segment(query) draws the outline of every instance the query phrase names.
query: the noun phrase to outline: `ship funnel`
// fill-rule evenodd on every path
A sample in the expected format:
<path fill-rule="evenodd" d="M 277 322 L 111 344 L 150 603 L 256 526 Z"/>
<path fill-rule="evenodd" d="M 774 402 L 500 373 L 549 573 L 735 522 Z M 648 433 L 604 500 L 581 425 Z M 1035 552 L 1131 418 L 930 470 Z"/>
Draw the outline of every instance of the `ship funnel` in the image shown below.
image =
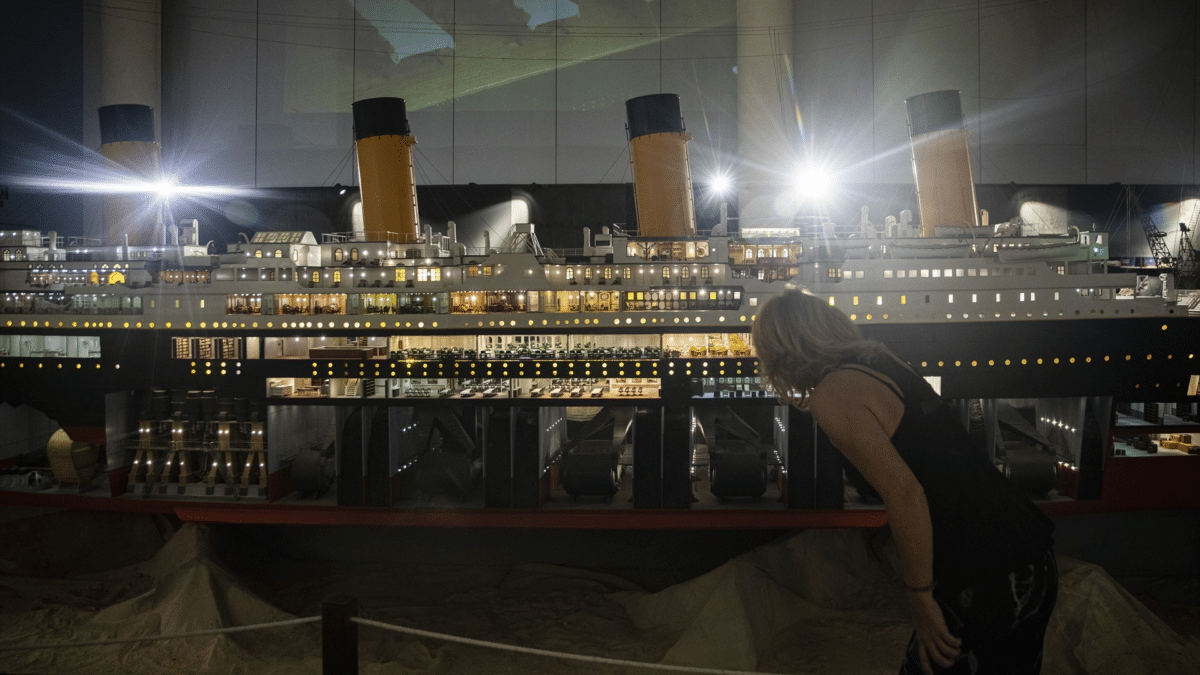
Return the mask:
<path fill-rule="evenodd" d="M 126 169 L 134 180 L 156 182 L 161 179 L 160 162 L 160 147 L 155 138 L 153 107 L 137 104 L 117 104 L 98 108 L 102 156 Z M 148 208 L 148 200 L 153 199 L 142 192 L 107 196 L 105 200 L 106 243 L 122 242 L 127 234 L 130 245 L 149 246 L 163 244 L 164 234 L 161 229 L 158 208 Z"/>
<path fill-rule="evenodd" d="M 410 134 L 404 99 L 384 97 L 361 100 L 352 104 L 354 131 L 356 146 L 364 228 L 367 240 L 386 240 L 386 232 L 394 232 L 401 235 L 401 241 L 415 242 L 419 236 L 419 223 L 411 146 L 417 142 Z"/>
<path fill-rule="evenodd" d="M 921 225 L 921 237 L 933 237 L 937 227 L 958 228 L 978 226 L 975 188 L 968 145 L 968 134 L 964 127 L 960 96 L 957 90 L 944 90 L 923 94 L 906 99 L 909 131 L 912 148 L 914 178 L 916 183 Z"/>
<path fill-rule="evenodd" d="M 627 120 L 639 235 L 675 237 L 694 236 L 696 231 L 692 187 L 686 144 L 691 137 L 684 129 L 678 94 L 654 94 L 626 100 Z"/>

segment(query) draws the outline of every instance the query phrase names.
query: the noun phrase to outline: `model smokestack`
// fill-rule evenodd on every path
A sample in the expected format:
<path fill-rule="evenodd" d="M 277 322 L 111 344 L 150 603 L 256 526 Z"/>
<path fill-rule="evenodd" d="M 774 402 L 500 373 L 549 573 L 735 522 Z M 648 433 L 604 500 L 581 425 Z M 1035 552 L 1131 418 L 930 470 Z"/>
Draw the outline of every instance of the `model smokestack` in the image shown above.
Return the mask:
<path fill-rule="evenodd" d="M 978 225 L 976 196 L 968 145 L 968 134 L 964 127 L 959 91 L 945 90 L 918 95 L 907 99 L 908 122 L 913 154 L 913 167 L 918 197 L 922 236 L 928 237 L 935 236 L 935 227 L 974 227 Z"/>
<path fill-rule="evenodd" d="M 364 228 L 367 240 L 384 240 L 387 231 L 401 234 L 401 241 L 415 241 L 420 233 L 411 145 L 417 142 L 410 134 L 404 99 L 384 97 L 361 100 L 352 104 Z"/>
<path fill-rule="evenodd" d="M 118 104 L 98 108 L 101 142 L 101 155 L 128 170 L 134 180 L 156 182 L 161 179 L 159 159 L 160 147 L 154 136 L 154 115 L 152 107 L 136 104 Z M 106 243 L 122 242 L 126 234 L 130 244 L 136 246 L 150 246 L 160 244 L 162 239 L 158 208 L 151 208 L 152 195 L 134 193 L 108 196 L 105 201 Z"/>
<path fill-rule="evenodd" d="M 678 94 L 654 94 L 631 99 L 626 102 L 628 128 L 639 236 L 694 236 L 696 232 L 692 188 L 686 144 L 691 137 L 684 129 Z"/>

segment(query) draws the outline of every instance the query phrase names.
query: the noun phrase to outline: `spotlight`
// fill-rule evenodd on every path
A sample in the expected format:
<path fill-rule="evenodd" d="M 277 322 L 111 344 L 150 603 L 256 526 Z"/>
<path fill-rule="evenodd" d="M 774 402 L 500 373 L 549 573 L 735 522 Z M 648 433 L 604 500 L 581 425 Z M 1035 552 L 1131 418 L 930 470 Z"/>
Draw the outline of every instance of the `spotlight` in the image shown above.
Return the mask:
<path fill-rule="evenodd" d="M 802 196 L 812 199 L 819 198 L 826 196 L 834 184 L 828 171 L 812 166 L 797 168 L 792 178 L 793 185 Z"/>
<path fill-rule="evenodd" d="M 714 195 L 721 196 L 725 196 L 730 190 L 732 186 L 732 182 L 730 178 L 727 174 L 721 173 L 713 176 L 709 182 L 709 188 Z"/>
<path fill-rule="evenodd" d="M 168 199 L 177 192 L 177 184 L 172 177 L 164 177 L 156 183 L 152 184 L 151 187 L 154 191 L 159 199 L 164 200 Z"/>

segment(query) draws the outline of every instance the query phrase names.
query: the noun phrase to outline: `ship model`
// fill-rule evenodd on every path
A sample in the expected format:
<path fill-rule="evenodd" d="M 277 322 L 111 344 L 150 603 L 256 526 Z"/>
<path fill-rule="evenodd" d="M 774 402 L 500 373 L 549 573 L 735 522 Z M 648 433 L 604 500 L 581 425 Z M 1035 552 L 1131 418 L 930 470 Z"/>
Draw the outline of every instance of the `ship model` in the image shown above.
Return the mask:
<path fill-rule="evenodd" d="M 1200 329 L 1196 293 L 1139 293 L 1139 278 L 1110 265 L 1107 233 L 1076 231 L 1044 236 L 1018 221 L 990 225 L 977 207 L 958 92 L 932 92 L 907 101 L 921 221 L 904 212 L 876 227 L 867 218 L 851 233 L 809 223 L 735 228 L 725 219 L 710 233 L 696 231 L 687 141 L 677 95 L 659 94 L 630 99 L 626 107 L 638 226 L 584 230 L 577 250 L 542 248 L 533 223 L 518 223 L 503 241 L 467 247 L 451 222 L 443 233 L 420 225 L 411 150 L 414 142 L 401 98 L 366 99 L 353 105 L 364 229 L 345 233 L 259 231 L 215 254 L 202 240 L 198 221 L 167 227 L 137 194 L 107 198 L 108 237 L 97 246 L 30 229 L 0 232 L 3 316 L 0 320 L 0 381 L 9 436 L 0 501 L 170 511 L 182 517 L 269 522 L 362 522 L 444 523 L 447 510 L 462 524 L 652 527 L 803 524 L 830 510 L 881 516 L 844 491 L 840 458 L 805 413 L 780 406 L 759 381 L 751 332 L 756 308 L 787 285 L 801 286 L 846 312 L 867 337 L 883 341 L 954 400 L 1000 468 L 1042 497 L 1068 503 L 1121 498 L 1119 508 L 1145 507 L 1147 497 L 1113 476 L 1165 481 L 1166 505 L 1195 501 L 1197 418 Z M 159 172 L 151 108 L 124 104 L 100 109 L 104 156 L 149 181 Z M 1142 461 L 1157 431 L 1170 431 L 1170 453 L 1116 470 L 1120 460 Z M 49 470 L 24 464 L 43 445 Z M 1146 425 L 1123 437 L 1122 421 Z"/>

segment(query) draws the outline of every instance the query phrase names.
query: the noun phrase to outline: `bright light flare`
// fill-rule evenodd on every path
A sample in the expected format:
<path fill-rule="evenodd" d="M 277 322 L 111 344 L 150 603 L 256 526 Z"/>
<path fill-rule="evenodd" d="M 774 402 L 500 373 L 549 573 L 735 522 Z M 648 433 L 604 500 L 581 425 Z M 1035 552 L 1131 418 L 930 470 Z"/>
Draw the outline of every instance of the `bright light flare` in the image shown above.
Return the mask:
<path fill-rule="evenodd" d="M 201 186 L 179 185 L 169 178 L 165 178 L 159 181 L 147 181 L 128 179 L 102 180 L 59 179 L 14 177 L 6 179 L 12 185 L 18 185 L 54 193 L 84 193 L 106 195 L 131 194 L 149 194 L 164 198 L 179 196 L 202 196 L 247 195 L 255 192 L 249 189 L 218 186 Z"/>
<path fill-rule="evenodd" d="M 160 200 L 166 200 L 173 196 L 179 186 L 178 186 L 173 178 L 169 177 L 164 177 L 155 184 L 155 193 Z"/>
<path fill-rule="evenodd" d="M 818 199 L 828 196 L 834 185 L 833 176 L 827 171 L 815 166 L 797 167 L 792 177 L 792 184 L 802 197 L 813 199 Z"/>
<path fill-rule="evenodd" d="M 728 194 L 732 187 L 732 182 L 729 176 L 725 174 L 717 174 L 710 179 L 709 184 L 709 188 L 716 196 L 724 196 Z"/>

